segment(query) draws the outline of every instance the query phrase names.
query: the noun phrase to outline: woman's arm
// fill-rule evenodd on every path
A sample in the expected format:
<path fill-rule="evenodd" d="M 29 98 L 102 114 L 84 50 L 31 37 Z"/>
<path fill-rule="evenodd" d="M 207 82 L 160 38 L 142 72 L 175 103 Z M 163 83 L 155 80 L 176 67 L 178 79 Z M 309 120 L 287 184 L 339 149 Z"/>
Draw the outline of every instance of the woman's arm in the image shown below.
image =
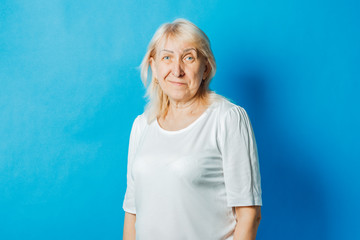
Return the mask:
<path fill-rule="evenodd" d="M 136 238 L 135 227 L 136 215 L 131 213 L 125 212 L 124 224 L 123 235 L 123 240 L 135 240 Z"/>
<path fill-rule="evenodd" d="M 235 208 L 237 224 L 236 225 L 234 235 L 234 240 L 255 240 L 256 238 L 257 230 L 260 222 L 261 216 L 261 206 L 242 206 L 240 207 L 233 207 Z"/>

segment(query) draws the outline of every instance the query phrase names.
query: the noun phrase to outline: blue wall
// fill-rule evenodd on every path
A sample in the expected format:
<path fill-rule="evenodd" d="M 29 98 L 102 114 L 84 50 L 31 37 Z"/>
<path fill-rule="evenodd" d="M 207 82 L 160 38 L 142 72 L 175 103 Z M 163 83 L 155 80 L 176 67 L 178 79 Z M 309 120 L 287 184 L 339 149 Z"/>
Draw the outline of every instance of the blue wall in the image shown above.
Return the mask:
<path fill-rule="evenodd" d="M 200 1 L 195 4 L 190 1 L 102 1 L 98 0 L 58 1 L 35 0 L 29 1 L 1 0 L 0 5 L 0 239 L 121 239 L 124 213 L 121 207 L 126 186 L 126 169 L 128 137 L 133 119 L 142 112 L 145 101 L 137 67 L 146 51 L 146 47 L 154 32 L 161 23 L 171 21 L 178 17 L 188 18 L 205 31 L 210 38 L 218 66 L 218 71 L 211 86 L 213 90 L 228 97 L 247 110 L 253 125 L 259 148 L 263 193 L 262 221 L 258 233 L 258 239 L 360 239 L 358 228 L 360 183 L 357 173 L 360 166 L 359 138 L 360 130 L 359 92 L 360 88 L 360 1 L 332 1 L 318 0 L 288 1 L 284 0 L 266 1 Z"/>

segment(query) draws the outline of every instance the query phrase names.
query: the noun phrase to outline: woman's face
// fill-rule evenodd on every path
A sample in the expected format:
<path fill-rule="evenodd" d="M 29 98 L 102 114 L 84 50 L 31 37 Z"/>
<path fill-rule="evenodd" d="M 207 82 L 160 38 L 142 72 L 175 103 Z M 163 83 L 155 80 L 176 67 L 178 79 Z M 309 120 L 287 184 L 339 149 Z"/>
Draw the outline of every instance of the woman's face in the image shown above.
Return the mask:
<path fill-rule="evenodd" d="M 209 68 L 206 64 L 204 57 L 199 54 L 199 56 L 194 44 L 177 41 L 169 38 L 161 48 L 157 49 L 156 57 L 150 61 L 152 72 L 157 79 L 162 90 L 171 99 L 169 101 L 185 103 L 194 97 L 200 87 L 202 80 L 206 78 Z"/>

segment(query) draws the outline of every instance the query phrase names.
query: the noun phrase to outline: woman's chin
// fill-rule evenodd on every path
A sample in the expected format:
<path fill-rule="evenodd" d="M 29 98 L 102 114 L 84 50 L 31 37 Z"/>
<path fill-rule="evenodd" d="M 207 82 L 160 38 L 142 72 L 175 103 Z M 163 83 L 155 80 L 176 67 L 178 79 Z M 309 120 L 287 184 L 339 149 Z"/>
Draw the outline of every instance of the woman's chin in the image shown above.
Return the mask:
<path fill-rule="evenodd" d="M 178 93 L 176 94 L 169 94 L 168 97 L 169 97 L 171 101 L 178 102 L 185 102 L 189 100 L 190 99 L 188 95 L 182 93 Z"/>

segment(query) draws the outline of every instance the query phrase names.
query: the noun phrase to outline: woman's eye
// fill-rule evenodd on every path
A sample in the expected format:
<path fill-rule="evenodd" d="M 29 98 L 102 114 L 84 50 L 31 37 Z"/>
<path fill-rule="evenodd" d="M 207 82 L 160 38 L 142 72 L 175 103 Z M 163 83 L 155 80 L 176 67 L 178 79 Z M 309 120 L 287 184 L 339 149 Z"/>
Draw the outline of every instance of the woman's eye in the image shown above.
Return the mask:
<path fill-rule="evenodd" d="M 194 57 L 190 56 L 187 56 L 185 59 L 189 61 L 195 60 L 194 59 Z"/>
<path fill-rule="evenodd" d="M 164 56 L 163 59 L 165 60 L 169 60 L 171 58 L 168 56 Z"/>

